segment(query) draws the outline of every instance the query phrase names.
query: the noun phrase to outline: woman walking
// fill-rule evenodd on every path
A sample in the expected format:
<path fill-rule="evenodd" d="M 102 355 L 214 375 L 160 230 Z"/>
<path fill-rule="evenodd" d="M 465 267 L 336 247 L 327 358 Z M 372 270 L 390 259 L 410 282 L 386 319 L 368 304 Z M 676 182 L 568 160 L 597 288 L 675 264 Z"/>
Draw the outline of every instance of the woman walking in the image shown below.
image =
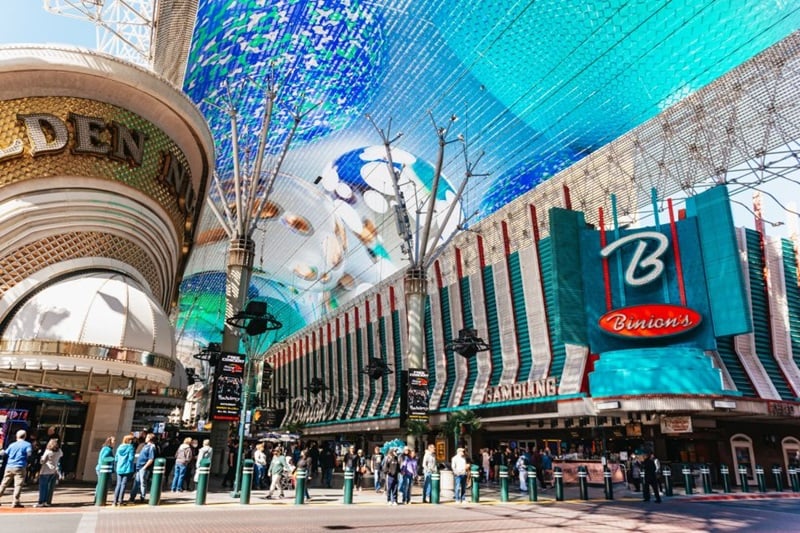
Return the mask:
<path fill-rule="evenodd" d="M 117 482 L 114 494 L 113 506 L 125 505 L 124 498 L 126 493 L 128 480 L 133 476 L 134 470 L 134 466 L 135 450 L 132 444 L 135 438 L 132 434 L 124 436 L 122 445 L 119 447 L 115 455 L 115 471 L 117 475 Z"/>
<path fill-rule="evenodd" d="M 41 457 L 39 475 L 38 479 L 39 483 L 39 498 L 38 503 L 33 507 L 51 507 L 53 494 L 60 472 L 59 463 L 63 455 L 57 437 L 49 440 L 45 450 Z"/>

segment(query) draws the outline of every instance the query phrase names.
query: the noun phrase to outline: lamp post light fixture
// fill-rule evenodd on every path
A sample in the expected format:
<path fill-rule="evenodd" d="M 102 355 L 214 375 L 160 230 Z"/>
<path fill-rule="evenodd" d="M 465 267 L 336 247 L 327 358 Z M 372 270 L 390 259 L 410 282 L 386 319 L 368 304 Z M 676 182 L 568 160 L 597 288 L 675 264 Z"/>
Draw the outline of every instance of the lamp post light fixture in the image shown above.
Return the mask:
<path fill-rule="evenodd" d="M 489 350 L 490 346 L 481 338 L 477 336 L 477 330 L 471 329 L 461 329 L 457 338 L 450 341 L 445 347 L 445 351 L 453 351 L 466 358 L 471 358 L 479 352 Z"/>
<path fill-rule="evenodd" d="M 381 359 L 373 357 L 369 359 L 369 361 L 365 367 L 360 372 L 366 374 L 373 380 L 378 380 L 385 376 L 393 373 L 393 371 L 387 363 Z"/>
<path fill-rule="evenodd" d="M 265 301 L 252 300 L 247 303 L 244 311 L 241 311 L 226 319 L 226 324 L 241 331 L 248 337 L 258 336 L 268 331 L 279 329 L 283 324 L 267 311 L 267 305 Z M 237 456 L 234 484 L 231 493 L 231 497 L 238 498 L 240 493 L 243 459 L 245 427 L 250 395 L 251 368 L 254 354 L 245 353 L 244 381 L 241 407 L 239 418 Z"/>

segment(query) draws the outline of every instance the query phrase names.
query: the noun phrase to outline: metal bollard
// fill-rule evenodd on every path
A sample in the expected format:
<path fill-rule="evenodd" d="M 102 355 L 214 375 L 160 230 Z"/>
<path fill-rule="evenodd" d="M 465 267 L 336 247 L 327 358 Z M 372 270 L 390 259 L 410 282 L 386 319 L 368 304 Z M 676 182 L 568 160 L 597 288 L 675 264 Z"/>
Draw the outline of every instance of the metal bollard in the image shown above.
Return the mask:
<path fill-rule="evenodd" d="M 252 486 L 252 480 L 254 468 L 254 463 L 252 459 L 245 459 L 242 474 L 240 498 L 240 504 L 247 505 L 250 503 L 250 498 Z"/>
<path fill-rule="evenodd" d="M 707 465 L 702 465 L 700 471 L 701 469 L 701 474 L 702 478 L 704 493 L 708 494 L 712 493 L 712 486 L 711 482 L 710 469 Z"/>
<path fill-rule="evenodd" d="M 587 470 L 585 466 L 581 465 L 578 468 L 579 495 L 581 500 L 588 500 Z"/>
<path fill-rule="evenodd" d="M 307 474 L 305 469 L 297 469 L 296 472 L 295 502 L 295 505 L 300 505 L 304 504 L 305 500 L 305 492 L 306 474 Z"/>
<path fill-rule="evenodd" d="M 471 467 L 470 473 L 472 480 L 472 496 L 471 503 L 478 503 L 480 500 L 480 467 L 474 463 Z"/>
<path fill-rule="evenodd" d="M 563 470 L 559 467 L 554 467 L 554 474 L 553 472 L 555 490 L 556 496 L 556 501 L 564 501 Z"/>
<path fill-rule="evenodd" d="M 157 458 L 154 462 L 153 470 L 150 489 L 149 506 L 157 506 L 160 502 L 162 490 L 162 482 L 166 467 L 166 458 Z"/>
<path fill-rule="evenodd" d="M 201 460 L 198 469 L 198 480 L 196 488 L 196 505 L 205 505 L 208 487 L 208 482 L 210 475 L 210 470 L 211 460 L 207 458 Z"/>
<path fill-rule="evenodd" d="M 739 466 L 738 469 L 742 491 L 746 493 L 750 491 L 748 479 L 748 472 L 746 466 Z"/>
<path fill-rule="evenodd" d="M 789 483 L 792 488 L 792 492 L 800 492 L 800 479 L 798 476 L 798 472 L 796 467 L 789 467 L 788 472 Z"/>
<path fill-rule="evenodd" d="M 686 495 L 690 495 L 693 493 L 692 488 L 692 481 L 691 477 L 692 473 L 689 465 L 684 465 L 682 469 L 682 473 L 684 477 L 684 481 L 685 493 Z"/>
<path fill-rule="evenodd" d="M 668 467 L 664 467 L 662 470 L 662 474 L 664 479 L 665 489 L 665 495 L 669 497 L 673 497 L 673 485 L 671 477 L 671 469 Z"/>
<path fill-rule="evenodd" d="M 612 473 L 606 464 L 603 466 L 604 486 L 605 500 L 613 500 L 613 486 Z"/>
<path fill-rule="evenodd" d="M 499 470 L 500 486 L 500 490 L 501 502 L 508 502 L 509 498 L 508 489 L 508 466 L 501 465 Z"/>
<path fill-rule="evenodd" d="M 344 473 L 343 496 L 343 504 L 352 504 L 354 483 L 354 473 L 353 468 L 345 467 Z"/>
<path fill-rule="evenodd" d="M 764 469 L 760 465 L 756 465 L 755 472 L 759 491 L 763 493 L 766 492 L 766 484 L 765 480 Z"/>
<path fill-rule="evenodd" d="M 529 465 L 527 468 L 528 473 L 527 482 L 528 493 L 529 501 L 535 502 L 538 501 L 538 487 L 537 472 L 535 467 Z"/>
<path fill-rule="evenodd" d="M 729 475 L 729 470 L 727 465 L 721 465 L 720 469 L 721 479 L 722 477 L 723 491 L 726 493 L 730 493 L 731 491 Z"/>
<path fill-rule="evenodd" d="M 114 463 L 114 458 L 108 457 L 102 462 L 98 476 L 98 480 L 95 492 L 95 506 L 105 506 Z"/>
<path fill-rule="evenodd" d="M 440 475 L 438 471 L 431 474 L 431 504 L 440 504 Z"/>
<path fill-rule="evenodd" d="M 778 464 L 773 465 L 772 472 L 775 480 L 776 488 L 776 492 L 783 492 L 782 473 L 782 469 Z"/>

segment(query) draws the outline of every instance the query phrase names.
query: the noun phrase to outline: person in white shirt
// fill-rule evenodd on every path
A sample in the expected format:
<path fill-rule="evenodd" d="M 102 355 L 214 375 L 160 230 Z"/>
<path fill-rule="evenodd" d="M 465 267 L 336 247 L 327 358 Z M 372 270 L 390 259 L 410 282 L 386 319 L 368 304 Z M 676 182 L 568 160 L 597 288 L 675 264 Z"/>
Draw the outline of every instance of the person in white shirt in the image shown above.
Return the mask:
<path fill-rule="evenodd" d="M 454 477 L 454 494 L 456 503 L 465 503 L 464 495 L 466 486 L 467 464 L 464 452 L 464 448 L 458 448 L 451 461 L 451 466 Z"/>

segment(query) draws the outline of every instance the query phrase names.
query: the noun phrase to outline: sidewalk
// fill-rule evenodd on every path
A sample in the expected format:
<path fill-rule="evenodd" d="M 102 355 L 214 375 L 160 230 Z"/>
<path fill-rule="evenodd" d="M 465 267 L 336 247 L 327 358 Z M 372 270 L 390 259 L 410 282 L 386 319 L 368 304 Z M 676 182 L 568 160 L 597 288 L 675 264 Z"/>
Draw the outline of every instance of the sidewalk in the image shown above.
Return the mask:
<path fill-rule="evenodd" d="M 11 490 L 8 490 L 0 502 L 0 513 L 86 511 L 94 507 L 94 485 L 78 483 L 65 483 L 57 487 L 53 498 L 54 506 L 47 508 L 34 508 L 38 495 L 38 486 L 34 484 L 26 486 L 22 494 L 23 508 L 11 508 Z M 800 493 L 785 492 L 743 492 L 723 493 L 718 487 L 714 493 L 685 495 L 682 487 L 675 487 L 673 498 L 661 497 L 666 501 L 680 501 L 703 502 L 724 500 L 755 499 L 800 498 Z M 516 483 L 509 485 L 508 502 L 501 502 L 499 486 L 489 482 L 480 486 L 480 504 L 497 505 L 530 504 L 528 494 L 520 492 Z M 335 477 L 333 489 L 320 487 L 315 479 L 309 489 L 311 499 L 306 505 L 343 505 L 342 477 L 340 473 Z M 205 504 L 210 506 L 227 505 L 240 505 L 240 499 L 231 497 L 230 489 L 222 489 L 219 479 L 213 477 Z M 555 488 L 539 489 L 537 501 L 543 504 L 564 504 L 582 502 L 577 485 L 564 486 L 564 502 L 555 502 Z M 282 499 L 263 499 L 267 491 L 255 490 L 251 492 L 250 506 L 295 505 L 295 490 L 288 490 Z M 377 493 L 370 487 L 353 493 L 353 505 L 387 505 L 386 494 Z M 195 505 L 196 492 L 173 493 L 165 490 L 162 494 L 160 506 Z M 624 484 L 616 484 L 614 488 L 614 501 L 641 501 L 643 494 L 628 489 Z M 611 500 L 606 500 L 603 487 L 592 485 L 588 487 L 588 503 L 602 504 Z M 421 485 L 414 485 L 412 492 L 412 505 L 422 505 Z M 444 493 L 440 499 L 440 505 L 454 505 L 451 494 L 449 498 Z M 148 503 L 128 504 L 125 508 L 150 508 Z M 111 486 L 107 503 L 107 509 L 112 509 L 113 491 Z M 471 502 L 472 491 L 468 489 L 466 495 L 467 502 Z M 364 481 L 371 486 L 371 478 Z"/>

